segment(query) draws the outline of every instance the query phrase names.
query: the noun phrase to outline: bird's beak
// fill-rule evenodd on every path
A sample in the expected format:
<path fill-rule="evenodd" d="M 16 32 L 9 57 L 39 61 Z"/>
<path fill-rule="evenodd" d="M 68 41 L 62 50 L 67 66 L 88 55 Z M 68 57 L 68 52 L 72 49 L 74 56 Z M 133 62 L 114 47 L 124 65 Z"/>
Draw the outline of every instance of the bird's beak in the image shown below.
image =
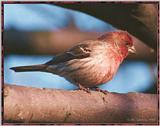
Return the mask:
<path fill-rule="evenodd" d="M 136 50 L 134 46 L 128 48 L 128 52 L 135 53 L 136 53 Z"/>

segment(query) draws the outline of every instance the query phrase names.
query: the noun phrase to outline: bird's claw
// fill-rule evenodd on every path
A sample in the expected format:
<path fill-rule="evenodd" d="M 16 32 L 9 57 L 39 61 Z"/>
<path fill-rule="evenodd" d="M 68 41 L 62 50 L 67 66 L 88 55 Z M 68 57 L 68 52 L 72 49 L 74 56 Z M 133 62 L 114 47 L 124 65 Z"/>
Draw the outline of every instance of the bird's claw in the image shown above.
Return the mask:
<path fill-rule="evenodd" d="M 103 93 L 106 95 L 107 95 L 108 91 L 100 89 L 101 88 L 95 88 L 95 90 Z"/>
<path fill-rule="evenodd" d="M 82 90 L 88 93 L 92 93 L 91 92 L 89 88 L 86 88 L 79 84 L 79 90 Z"/>

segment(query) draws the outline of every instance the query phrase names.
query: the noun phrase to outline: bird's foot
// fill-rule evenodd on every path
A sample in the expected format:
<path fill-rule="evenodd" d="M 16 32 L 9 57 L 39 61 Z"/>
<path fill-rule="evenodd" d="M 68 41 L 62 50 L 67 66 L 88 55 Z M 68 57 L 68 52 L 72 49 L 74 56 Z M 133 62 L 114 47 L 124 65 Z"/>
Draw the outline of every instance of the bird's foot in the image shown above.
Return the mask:
<path fill-rule="evenodd" d="M 91 93 L 90 89 L 82 86 L 82 85 L 79 84 L 78 87 L 79 85 L 79 90 L 82 90 L 88 93 Z"/>
<path fill-rule="evenodd" d="M 103 93 L 106 95 L 107 95 L 108 91 L 100 89 L 101 88 L 95 87 L 95 90 Z"/>

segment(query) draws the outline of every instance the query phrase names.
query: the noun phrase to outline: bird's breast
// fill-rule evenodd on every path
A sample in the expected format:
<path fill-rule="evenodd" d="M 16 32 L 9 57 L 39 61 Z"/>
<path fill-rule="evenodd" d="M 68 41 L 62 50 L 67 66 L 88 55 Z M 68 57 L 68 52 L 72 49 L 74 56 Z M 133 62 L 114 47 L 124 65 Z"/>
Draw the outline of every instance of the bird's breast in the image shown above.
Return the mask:
<path fill-rule="evenodd" d="M 79 59 L 71 61 L 66 64 L 66 70 L 64 71 L 68 70 L 68 71 L 63 73 L 65 74 L 64 76 L 73 83 L 76 84 L 78 83 L 86 87 L 92 87 L 97 86 L 106 82 L 107 82 L 112 79 L 112 78 L 115 73 L 116 69 L 117 68 L 112 66 L 118 65 L 118 63 L 114 63 L 116 62 L 112 59 L 108 57 L 101 55 L 96 55 L 96 56 L 83 59 Z"/>

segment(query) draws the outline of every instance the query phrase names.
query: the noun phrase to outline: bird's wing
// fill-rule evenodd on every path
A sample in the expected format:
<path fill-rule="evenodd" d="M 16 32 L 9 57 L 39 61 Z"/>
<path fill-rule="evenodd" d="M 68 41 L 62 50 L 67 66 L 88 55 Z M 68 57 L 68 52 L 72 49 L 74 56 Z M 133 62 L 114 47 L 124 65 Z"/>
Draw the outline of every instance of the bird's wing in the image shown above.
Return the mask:
<path fill-rule="evenodd" d="M 71 48 L 71 49 L 65 52 L 55 56 L 52 60 L 46 63 L 48 65 L 52 65 L 65 62 L 73 59 L 80 59 L 85 58 L 90 56 L 91 50 L 90 48 L 89 50 L 89 47 L 87 43 L 82 43 L 84 44 L 80 44 Z"/>

